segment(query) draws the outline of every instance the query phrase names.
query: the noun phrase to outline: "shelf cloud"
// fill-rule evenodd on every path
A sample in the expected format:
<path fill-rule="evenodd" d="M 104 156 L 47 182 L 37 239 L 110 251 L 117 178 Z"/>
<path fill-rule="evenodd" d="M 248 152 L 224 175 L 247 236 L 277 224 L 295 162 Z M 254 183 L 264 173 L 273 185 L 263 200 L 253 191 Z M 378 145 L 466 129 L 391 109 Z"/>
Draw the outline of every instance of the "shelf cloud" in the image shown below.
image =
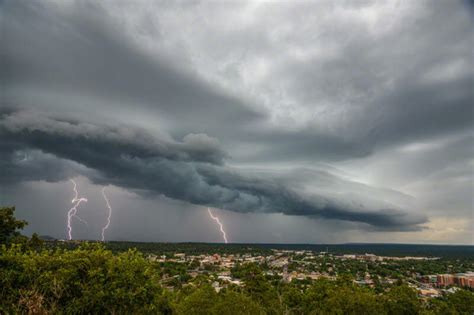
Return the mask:
<path fill-rule="evenodd" d="M 117 127 L 109 128 L 88 123 L 67 121 L 42 116 L 32 112 L 13 112 L 2 116 L 0 120 L 0 135 L 4 146 L 3 151 L 10 150 L 6 160 L 1 161 L 6 170 L 16 170 L 8 180 L 13 180 L 31 176 L 31 170 L 27 167 L 17 167 L 23 164 L 44 165 L 36 180 L 65 180 L 70 174 L 71 167 L 67 165 L 67 161 L 72 161 L 96 172 L 86 171 L 83 175 L 87 175 L 98 183 L 109 183 L 129 189 L 146 191 L 198 205 L 211 206 L 239 212 L 282 213 L 289 215 L 304 215 L 366 223 L 380 229 L 419 229 L 419 224 L 426 222 L 426 218 L 414 216 L 397 209 L 375 209 L 359 201 L 355 206 L 355 201 L 343 196 L 338 198 L 327 194 L 315 194 L 306 196 L 285 185 L 285 181 L 269 174 L 251 175 L 238 169 L 226 166 L 222 161 L 225 154 L 219 146 L 218 141 L 203 134 L 197 135 L 186 135 L 181 142 L 155 138 L 143 131 Z M 27 155 L 31 152 L 39 151 L 43 154 L 33 154 L 29 158 L 18 159 L 19 151 Z M 51 155 L 61 163 L 49 161 L 46 154 Z M 22 170 L 27 173 L 23 176 L 17 173 Z"/>

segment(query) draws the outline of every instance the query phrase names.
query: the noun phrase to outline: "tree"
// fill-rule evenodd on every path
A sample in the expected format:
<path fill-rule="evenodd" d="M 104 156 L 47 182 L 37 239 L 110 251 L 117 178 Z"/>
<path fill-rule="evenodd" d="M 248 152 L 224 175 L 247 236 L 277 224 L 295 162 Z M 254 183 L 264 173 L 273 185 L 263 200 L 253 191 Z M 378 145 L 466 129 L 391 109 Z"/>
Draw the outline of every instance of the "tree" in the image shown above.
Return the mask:
<path fill-rule="evenodd" d="M 417 296 L 416 291 L 405 285 L 393 287 L 384 297 L 384 309 L 390 314 L 416 314 L 420 313 L 421 309 L 421 303 Z"/>
<path fill-rule="evenodd" d="M 190 294 L 185 297 L 177 304 L 175 309 L 177 314 L 187 314 L 206 315 L 212 313 L 212 308 L 216 305 L 217 294 L 213 288 L 209 285 L 205 285 L 195 290 Z"/>
<path fill-rule="evenodd" d="M 283 294 L 283 299 L 284 303 L 288 310 L 292 314 L 304 314 L 303 310 L 304 304 L 305 306 L 304 301 L 305 296 L 304 295 L 298 288 L 291 284 L 285 289 L 285 290 Z"/>
<path fill-rule="evenodd" d="M 44 243 L 42 239 L 40 239 L 37 233 L 33 233 L 31 237 L 28 241 L 28 247 L 32 249 L 38 249 L 42 248 L 43 244 Z"/>
<path fill-rule="evenodd" d="M 424 314 L 428 315 L 429 314 L 435 314 L 452 315 L 456 315 L 459 313 L 455 311 L 454 307 L 450 307 L 447 302 L 441 299 L 437 298 L 432 298 L 434 299 L 429 300 L 426 306 L 426 311 Z"/>
<path fill-rule="evenodd" d="M 265 307 L 267 314 L 277 314 L 281 313 L 281 305 L 278 293 L 276 290 L 265 277 L 261 268 L 257 264 L 253 263 L 248 263 L 240 266 L 240 273 L 243 280 L 245 284 L 244 289 L 247 294 L 257 303 L 262 306 Z"/>
<path fill-rule="evenodd" d="M 332 313 L 360 315 L 363 314 L 385 314 L 384 309 L 374 293 L 368 289 L 362 288 L 355 286 L 350 286 L 346 284 L 338 287 L 332 291 L 330 295 L 325 301 L 322 306 L 323 313 L 331 314 Z M 399 314 L 406 314 L 404 313 L 396 313 Z"/>
<path fill-rule="evenodd" d="M 451 294 L 447 295 L 446 300 L 448 304 L 451 308 L 456 310 L 460 314 L 474 314 L 474 293 L 467 290 L 460 289 L 455 292 Z"/>
<path fill-rule="evenodd" d="M 28 223 L 23 220 L 16 220 L 14 215 L 15 207 L 0 207 L 0 244 L 6 243 L 12 238 L 20 235 L 19 230 L 23 229 Z"/>
<path fill-rule="evenodd" d="M 212 314 L 221 315 L 252 315 L 265 314 L 264 309 L 260 306 L 249 297 L 241 293 L 236 292 L 231 290 L 227 290 L 224 294 L 220 294 L 219 299 L 217 303 L 212 309 Z"/>
<path fill-rule="evenodd" d="M 165 313 L 169 308 L 168 297 L 163 295 L 157 276 L 152 264 L 139 252 L 132 250 L 118 254 L 114 254 L 99 244 L 84 244 L 73 250 L 52 250 L 44 249 L 39 251 L 23 250 L 20 245 L 14 244 L 10 247 L 0 246 L 0 314 L 48 313 L 73 314 L 150 314 L 160 312 Z"/>

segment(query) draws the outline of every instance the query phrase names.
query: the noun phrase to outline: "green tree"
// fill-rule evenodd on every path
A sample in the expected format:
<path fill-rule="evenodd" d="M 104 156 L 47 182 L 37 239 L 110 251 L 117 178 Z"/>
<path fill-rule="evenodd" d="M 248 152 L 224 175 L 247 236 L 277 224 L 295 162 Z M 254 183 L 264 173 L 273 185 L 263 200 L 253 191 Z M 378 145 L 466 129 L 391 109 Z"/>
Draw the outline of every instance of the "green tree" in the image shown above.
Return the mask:
<path fill-rule="evenodd" d="M 175 308 L 176 314 L 182 314 L 184 315 L 189 314 L 204 315 L 211 314 L 214 306 L 215 308 L 217 298 L 217 294 L 213 288 L 209 285 L 205 285 L 201 287 L 196 289 L 190 294 L 186 296 L 180 301 L 179 300 Z"/>
<path fill-rule="evenodd" d="M 0 207 L 0 244 L 6 243 L 14 237 L 20 236 L 19 230 L 23 229 L 27 224 L 27 222 L 23 220 L 17 220 L 14 215 L 15 207 Z"/>
<path fill-rule="evenodd" d="M 396 286 L 390 289 L 388 293 L 384 295 L 384 308 L 388 314 L 392 315 L 405 314 L 409 315 L 412 314 L 419 314 L 422 308 L 421 303 L 417 295 L 416 291 L 405 285 L 399 285 L 401 286 Z"/>
<path fill-rule="evenodd" d="M 246 295 L 230 290 L 228 290 L 224 293 L 219 295 L 218 303 L 212 308 L 212 314 L 221 315 L 252 315 L 265 314 L 263 308 Z"/>
<path fill-rule="evenodd" d="M 327 279 L 322 278 L 315 281 L 311 287 L 306 291 L 304 299 L 305 299 L 304 308 L 304 314 L 314 313 L 315 314 L 319 312 L 323 309 L 325 302 L 331 294 L 332 290 L 334 290 L 335 284 Z"/>
<path fill-rule="evenodd" d="M 35 311 L 72 314 L 118 314 L 131 313 L 135 314 L 156 313 L 160 309 L 166 309 L 166 301 L 156 301 L 162 292 L 151 263 L 139 252 L 132 250 L 115 255 L 98 244 L 86 244 L 75 250 L 56 250 L 24 251 L 19 244 L 8 247 L 2 246 L 0 254 L 0 303 L 4 309 L 0 309 L 0 313 L 35 313 Z"/>
<path fill-rule="evenodd" d="M 257 264 L 253 263 L 248 263 L 240 266 L 241 270 L 240 269 L 241 276 L 245 284 L 245 292 L 256 302 L 263 306 L 268 314 L 278 314 L 282 312 L 282 305 L 276 289 L 270 283 L 265 277 L 261 268 Z"/>
<path fill-rule="evenodd" d="M 378 300 L 376 295 L 370 290 L 355 286 L 345 285 L 334 289 L 324 303 L 323 306 L 324 313 L 347 314 L 359 315 L 360 314 L 383 314 L 385 313 L 381 303 Z"/>
<path fill-rule="evenodd" d="M 450 294 L 446 296 L 446 301 L 450 308 L 454 309 L 460 314 L 474 314 L 474 293 L 466 290 L 460 289 L 455 292 Z"/>
<path fill-rule="evenodd" d="M 458 313 L 454 308 L 449 306 L 447 302 L 441 299 L 437 298 L 432 298 L 434 299 L 429 300 L 426 305 L 424 314 L 429 315 L 427 314 L 453 315 L 457 315 Z"/>
<path fill-rule="evenodd" d="M 29 248 L 33 249 L 37 249 L 35 250 L 42 248 L 44 243 L 42 239 L 40 239 L 37 233 L 33 233 L 30 239 L 29 239 L 27 244 Z"/>
<path fill-rule="evenodd" d="M 292 314 L 304 314 L 304 308 L 303 310 L 305 300 L 304 299 L 305 297 L 301 290 L 296 287 L 292 285 L 289 286 L 289 287 L 285 289 L 282 295 L 284 304 L 285 304 L 287 310 Z"/>

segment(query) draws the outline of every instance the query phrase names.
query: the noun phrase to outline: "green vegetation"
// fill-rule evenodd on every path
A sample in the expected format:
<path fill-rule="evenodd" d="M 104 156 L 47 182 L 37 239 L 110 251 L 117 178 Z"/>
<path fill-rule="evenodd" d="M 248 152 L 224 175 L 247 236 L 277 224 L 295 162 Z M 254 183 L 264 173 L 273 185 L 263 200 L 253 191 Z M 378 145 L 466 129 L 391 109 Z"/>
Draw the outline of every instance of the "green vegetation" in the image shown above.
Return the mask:
<path fill-rule="evenodd" d="M 23 220 L 17 220 L 14 216 L 15 207 L 2 207 L 0 210 L 0 244 L 8 242 L 15 238 L 20 236 L 19 230 L 23 229 L 27 224 L 27 222 Z"/>
<path fill-rule="evenodd" d="M 416 292 L 405 285 L 395 286 L 382 294 L 378 294 L 372 289 L 357 286 L 348 281 L 317 280 L 303 290 L 296 283 L 282 284 L 276 287 L 264 276 L 262 270 L 256 264 L 249 264 L 240 270 L 245 287 L 232 286 L 222 290 L 218 293 L 211 287 L 207 278 L 200 278 L 173 292 L 162 288 L 160 282 L 162 271 L 159 264 L 150 262 L 139 252 L 132 250 L 118 254 L 114 254 L 99 244 L 85 244 L 75 250 L 24 250 L 22 245 L 2 246 L 0 260 L 0 296 L 1 304 L 0 313 L 46 313 L 143 314 L 155 313 L 168 314 L 423 314 L 446 314 L 447 309 L 453 314 L 472 314 L 474 310 L 474 294 L 468 291 L 460 290 L 444 298 L 425 303 L 417 297 Z"/>
<path fill-rule="evenodd" d="M 268 265 L 255 263 L 236 264 L 230 271 L 233 277 L 240 279 L 243 285 L 230 284 L 215 291 L 214 283 L 221 281 L 216 276 L 216 267 L 205 270 L 197 276 L 189 276 L 190 271 L 196 269 L 200 263 L 193 261 L 184 263 L 153 261 L 136 249 L 129 249 L 118 252 L 110 250 L 102 244 L 84 242 L 73 248 L 45 245 L 35 237 L 23 241 L 18 238 L 17 230 L 24 226 L 25 222 L 16 220 L 13 215 L 14 208 L 0 209 L 2 217 L 2 228 L 0 256 L 0 314 L 230 314 L 411 314 L 474 314 L 474 293 L 460 289 L 454 293 L 437 298 L 424 300 L 418 297 L 418 293 L 402 281 L 390 286 L 370 288 L 354 284 L 352 272 L 339 273 L 336 280 L 320 279 L 312 281 L 307 280 L 284 282 L 278 276 L 267 273 Z"/>

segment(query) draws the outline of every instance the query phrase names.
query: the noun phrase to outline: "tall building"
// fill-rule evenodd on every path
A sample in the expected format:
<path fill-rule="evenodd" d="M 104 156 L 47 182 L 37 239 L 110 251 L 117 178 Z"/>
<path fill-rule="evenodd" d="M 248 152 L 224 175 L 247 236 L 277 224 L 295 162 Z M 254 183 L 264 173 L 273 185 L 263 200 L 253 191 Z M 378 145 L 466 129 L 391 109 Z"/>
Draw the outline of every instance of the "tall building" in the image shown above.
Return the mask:
<path fill-rule="evenodd" d="M 440 286 L 450 286 L 455 284 L 454 277 L 453 275 L 449 274 L 439 274 L 441 275 L 437 275 L 437 285 Z"/>
<path fill-rule="evenodd" d="M 470 272 L 466 273 L 462 273 L 456 274 L 455 279 L 454 279 L 457 286 L 461 287 L 465 287 L 474 288 L 474 273 Z"/>

